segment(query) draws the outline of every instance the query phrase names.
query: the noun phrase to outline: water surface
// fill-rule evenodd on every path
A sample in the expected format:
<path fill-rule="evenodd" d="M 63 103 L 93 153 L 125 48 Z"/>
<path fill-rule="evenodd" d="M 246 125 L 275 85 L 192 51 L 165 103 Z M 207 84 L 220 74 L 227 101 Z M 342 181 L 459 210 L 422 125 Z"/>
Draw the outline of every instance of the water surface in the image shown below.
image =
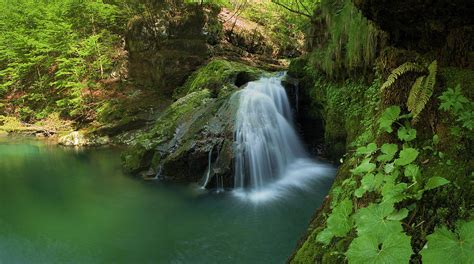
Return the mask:
<path fill-rule="evenodd" d="M 305 183 L 307 188 L 286 192 L 284 197 L 262 203 L 254 203 L 240 198 L 229 191 L 218 193 L 200 190 L 196 185 L 180 185 L 158 182 L 146 182 L 134 179 L 122 172 L 120 165 L 119 150 L 111 149 L 78 150 L 60 147 L 36 140 L 4 138 L 0 140 L 0 263 L 284 263 L 295 247 L 297 241 L 304 232 L 314 210 L 318 208 L 332 181 L 331 177 L 323 177 Z"/>

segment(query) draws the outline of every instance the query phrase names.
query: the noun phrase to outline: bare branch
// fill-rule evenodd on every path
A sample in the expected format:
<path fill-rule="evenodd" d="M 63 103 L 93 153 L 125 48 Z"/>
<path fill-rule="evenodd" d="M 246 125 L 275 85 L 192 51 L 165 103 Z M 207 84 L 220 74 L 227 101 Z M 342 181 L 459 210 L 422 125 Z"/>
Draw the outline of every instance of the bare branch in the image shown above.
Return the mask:
<path fill-rule="evenodd" d="M 284 4 L 283 4 L 277 0 L 272 0 L 272 4 L 273 3 L 293 13 L 304 16 L 310 19 L 312 19 L 312 16 L 309 14 L 293 8 Z"/>

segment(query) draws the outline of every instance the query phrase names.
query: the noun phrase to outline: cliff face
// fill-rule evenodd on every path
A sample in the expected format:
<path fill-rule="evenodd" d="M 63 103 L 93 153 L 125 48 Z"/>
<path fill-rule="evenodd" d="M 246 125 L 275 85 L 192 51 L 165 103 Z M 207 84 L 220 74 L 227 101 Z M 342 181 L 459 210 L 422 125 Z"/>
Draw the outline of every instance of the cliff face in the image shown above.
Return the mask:
<path fill-rule="evenodd" d="M 393 236 L 400 240 L 396 254 L 400 263 L 426 263 L 432 256 L 429 248 L 439 229 L 444 228 L 454 233 L 459 232 L 465 222 L 472 223 L 473 212 L 468 205 L 473 203 L 472 186 L 469 182 L 472 177 L 473 134 L 472 119 L 474 74 L 472 62 L 473 49 L 472 18 L 464 8 L 472 11 L 472 4 L 465 1 L 361 1 L 325 0 L 316 18 L 309 44 L 314 48 L 308 55 L 292 62 L 289 73 L 300 79 L 302 96 L 310 97 L 300 108 L 303 112 L 313 114 L 313 119 L 323 118 L 325 141 L 332 159 L 342 161 L 333 186 L 326 200 L 309 225 L 308 231 L 289 261 L 293 263 L 338 263 L 364 261 L 359 263 L 375 262 L 382 251 L 391 252 L 387 242 L 382 237 Z M 447 98 L 455 93 L 463 98 L 463 111 L 456 111 L 446 106 Z M 358 47 L 372 47 L 373 59 L 364 60 L 363 56 L 357 58 Z M 375 210 L 379 212 L 389 228 L 377 230 L 376 215 L 367 216 Z M 372 260 L 369 254 L 358 255 L 362 244 L 368 242 L 362 249 L 375 252 Z M 409 160 L 403 160 L 407 152 L 414 154 Z M 400 213 L 404 216 L 392 218 L 387 215 Z M 366 230 L 367 221 L 372 221 L 370 230 Z M 377 244 L 378 248 L 369 249 L 372 242 Z M 386 157 L 388 147 L 394 152 Z M 386 125 L 391 113 L 394 119 Z M 396 263 L 395 258 L 384 261 Z M 442 179 L 436 186 L 431 183 Z M 425 78 L 435 80 L 426 83 Z"/>
<path fill-rule="evenodd" d="M 211 39 L 213 32 L 206 32 L 206 28 L 212 26 L 212 16 L 217 16 L 216 10 L 205 10 L 199 6 L 191 5 L 185 5 L 178 9 L 168 8 L 154 10 L 154 14 L 147 14 L 130 20 L 125 39 L 127 49 L 129 53 L 129 74 L 135 85 L 147 87 L 154 89 L 159 89 L 166 94 L 171 95 L 174 89 L 183 84 L 187 76 L 204 62 L 209 56 L 207 41 Z"/>

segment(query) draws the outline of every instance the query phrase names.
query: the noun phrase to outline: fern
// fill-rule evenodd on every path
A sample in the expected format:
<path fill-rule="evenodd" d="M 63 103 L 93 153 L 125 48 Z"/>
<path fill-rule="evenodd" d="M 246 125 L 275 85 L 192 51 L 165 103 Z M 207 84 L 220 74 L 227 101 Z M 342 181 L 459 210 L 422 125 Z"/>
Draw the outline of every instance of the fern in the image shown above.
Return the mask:
<path fill-rule="evenodd" d="M 415 63 L 409 62 L 407 62 L 394 69 L 388 77 L 384 84 L 382 85 L 381 90 L 382 91 L 387 88 L 393 85 L 400 76 L 408 72 L 423 72 L 425 71 L 424 67 L 421 66 Z"/>
<path fill-rule="evenodd" d="M 417 107 L 419 104 L 419 100 L 420 96 L 423 92 L 423 90 L 425 86 L 425 80 L 426 76 L 419 76 L 413 84 L 410 90 L 408 98 L 406 103 L 409 111 L 415 116 L 415 113 L 417 113 Z"/>
<path fill-rule="evenodd" d="M 435 59 L 428 67 L 429 75 L 425 76 L 418 77 L 412 86 L 409 95 L 407 102 L 407 106 L 409 111 L 413 114 L 413 120 L 416 121 L 419 115 L 425 107 L 428 102 L 432 96 L 434 87 L 436 82 L 437 66 L 437 62 Z"/>

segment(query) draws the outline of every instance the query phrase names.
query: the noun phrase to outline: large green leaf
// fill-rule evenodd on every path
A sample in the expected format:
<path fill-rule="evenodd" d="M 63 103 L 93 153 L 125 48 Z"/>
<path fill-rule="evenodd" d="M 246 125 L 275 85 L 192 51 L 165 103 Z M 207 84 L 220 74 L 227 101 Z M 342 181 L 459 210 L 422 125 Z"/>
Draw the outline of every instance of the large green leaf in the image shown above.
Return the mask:
<path fill-rule="evenodd" d="M 407 198 L 409 198 L 408 197 L 405 192 L 407 188 L 407 184 L 405 183 L 400 183 L 396 184 L 392 182 L 388 182 L 382 187 L 382 191 L 383 201 L 386 202 L 390 202 L 394 203 L 399 202 Z"/>
<path fill-rule="evenodd" d="M 381 186 L 381 185 L 383 181 L 383 174 L 378 173 L 380 174 L 375 175 L 371 173 L 368 173 L 363 177 L 361 181 L 361 186 L 354 192 L 355 196 L 359 198 L 363 196 L 367 191 L 373 191 Z"/>
<path fill-rule="evenodd" d="M 398 150 L 398 146 L 395 144 L 390 144 L 386 143 L 382 145 L 381 149 L 382 155 L 378 156 L 377 161 L 383 161 L 388 162 L 392 160 Z"/>
<path fill-rule="evenodd" d="M 393 132 L 392 125 L 399 117 L 401 110 L 399 106 L 390 106 L 392 107 L 387 108 L 382 115 L 379 120 L 380 128 L 389 133 Z"/>
<path fill-rule="evenodd" d="M 339 203 L 333 209 L 327 220 L 327 228 L 319 233 L 316 239 L 320 242 L 324 244 L 329 244 L 333 236 L 341 237 L 346 235 L 352 228 L 353 223 L 350 217 L 352 213 L 352 209 L 353 207 L 352 203 L 349 199 L 345 199 Z"/>
<path fill-rule="evenodd" d="M 420 169 L 418 165 L 412 164 L 410 164 L 406 166 L 404 171 L 404 175 L 411 178 L 414 181 L 412 182 L 416 182 L 418 177 L 419 177 L 420 173 Z"/>
<path fill-rule="evenodd" d="M 352 171 L 353 174 L 358 175 L 359 175 L 370 172 L 374 170 L 375 170 L 376 166 L 375 164 L 370 162 L 371 160 L 371 158 L 365 158 L 361 163 L 361 164 L 354 169 Z"/>
<path fill-rule="evenodd" d="M 401 166 L 405 166 L 413 162 L 418 157 L 419 153 L 416 149 L 412 148 L 406 148 L 402 150 L 401 150 L 399 154 L 399 158 L 395 160 L 395 164 Z"/>
<path fill-rule="evenodd" d="M 444 185 L 450 183 L 450 181 L 442 177 L 436 176 L 431 178 L 430 178 L 425 185 L 425 188 L 423 189 L 428 190 L 434 189 L 436 188 Z"/>
<path fill-rule="evenodd" d="M 411 128 L 407 128 L 403 126 L 404 127 L 399 128 L 397 134 L 399 139 L 403 141 L 407 141 L 408 142 L 413 140 L 416 138 L 417 132 L 415 129 Z"/>
<path fill-rule="evenodd" d="M 422 259 L 423 263 L 436 264 L 454 263 L 459 264 L 468 264 L 473 263 L 474 259 L 474 221 L 467 222 L 458 222 L 456 233 L 451 232 L 445 227 L 437 228 L 433 234 L 427 236 L 427 243 L 421 251 Z"/>
<path fill-rule="evenodd" d="M 347 234 L 351 230 L 352 226 L 352 222 L 349 216 L 352 214 L 353 207 L 352 203 L 349 199 L 345 199 L 338 204 L 333 210 L 331 214 L 328 218 L 327 223 L 328 229 L 336 236 L 341 237 Z"/>
<path fill-rule="evenodd" d="M 357 228 L 357 232 L 359 236 L 370 235 L 376 237 L 383 237 L 390 233 L 402 232 L 402 227 L 400 222 L 398 221 L 389 220 L 388 217 L 394 212 L 394 208 L 393 203 L 385 202 L 378 204 L 372 204 L 365 208 L 360 209 L 354 216 Z"/>
<path fill-rule="evenodd" d="M 328 245 L 331 241 L 334 236 L 334 234 L 327 228 L 318 233 L 318 234 L 316 238 L 317 241 L 323 243 L 324 245 Z"/>
<path fill-rule="evenodd" d="M 360 147 L 356 150 L 356 155 L 364 155 L 368 156 L 374 153 L 377 149 L 377 145 L 374 143 L 370 143 L 366 146 Z"/>
<path fill-rule="evenodd" d="M 409 263 L 410 258 L 413 253 L 410 242 L 410 237 L 400 232 L 396 232 L 392 233 L 388 233 L 384 236 L 379 238 L 369 235 L 360 236 L 354 239 L 350 245 L 346 255 L 350 264 L 367 264 L 372 263 L 376 264 L 380 263 L 389 264 L 405 264 Z"/>

